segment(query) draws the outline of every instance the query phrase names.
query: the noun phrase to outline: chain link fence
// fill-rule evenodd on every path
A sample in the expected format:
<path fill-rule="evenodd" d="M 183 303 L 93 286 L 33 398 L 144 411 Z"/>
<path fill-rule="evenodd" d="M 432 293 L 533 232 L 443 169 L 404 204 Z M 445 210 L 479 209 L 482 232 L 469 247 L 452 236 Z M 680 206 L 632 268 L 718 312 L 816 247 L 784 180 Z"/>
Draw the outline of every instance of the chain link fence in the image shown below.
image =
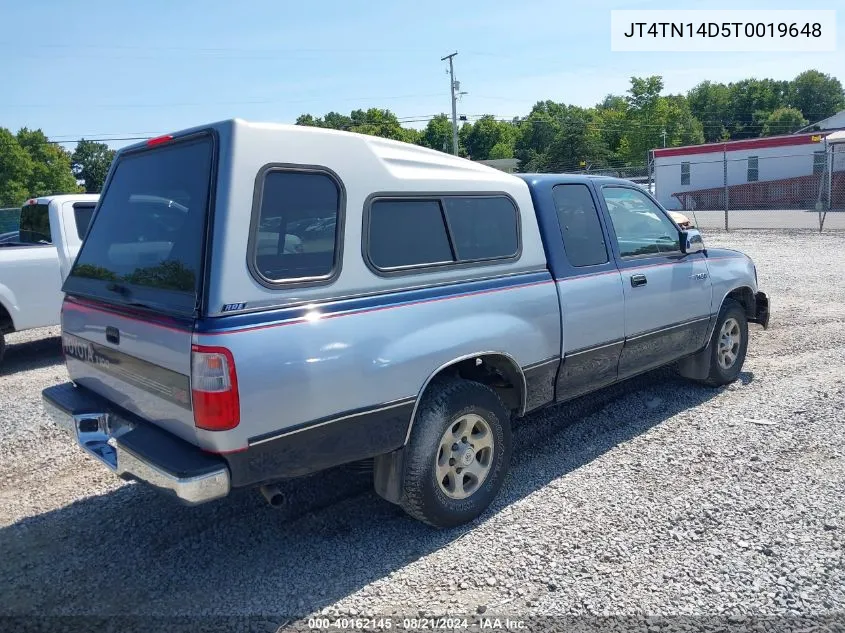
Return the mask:
<path fill-rule="evenodd" d="M 820 142 L 810 145 L 750 150 L 713 152 L 650 158 L 649 177 L 654 194 L 666 208 L 684 213 L 701 229 L 792 229 L 845 230 L 845 144 L 830 144 Z"/>

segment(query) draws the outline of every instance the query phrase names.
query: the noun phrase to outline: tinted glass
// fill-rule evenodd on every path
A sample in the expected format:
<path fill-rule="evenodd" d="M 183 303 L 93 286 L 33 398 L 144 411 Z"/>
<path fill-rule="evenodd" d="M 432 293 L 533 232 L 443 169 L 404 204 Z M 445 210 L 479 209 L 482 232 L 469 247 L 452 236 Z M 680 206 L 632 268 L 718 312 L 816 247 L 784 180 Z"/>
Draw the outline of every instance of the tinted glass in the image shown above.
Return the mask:
<path fill-rule="evenodd" d="M 459 260 L 475 260 L 510 257 L 516 254 L 518 250 L 517 210 L 508 198 L 500 196 L 490 197 L 451 197 L 445 199 L 445 209 Z"/>
<path fill-rule="evenodd" d="M 684 161 L 681 165 L 681 185 L 690 185 L 690 163 Z"/>
<path fill-rule="evenodd" d="M 333 179 L 326 174 L 285 171 L 272 171 L 266 174 L 263 185 L 258 231 L 255 237 L 255 264 L 260 275 L 271 281 L 299 280 L 330 275 L 335 268 L 336 260 L 337 227 L 340 202 L 339 190 Z"/>
<path fill-rule="evenodd" d="M 747 160 L 747 181 L 752 182 L 757 181 L 759 176 L 758 165 L 759 167 L 758 157 L 754 156 L 750 156 Z"/>
<path fill-rule="evenodd" d="M 824 173 L 826 169 L 826 152 L 822 151 L 814 152 L 813 163 L 813 175 Z"/>
<path fill-rule="evenodd" d="M 202 273 L 202 253 L 204 242 L 213 148 L 210 136 L 196 140 L 169 144 L 119 158 L 113 177 L 102 197 L 96 220 L 92 223 L 69 278 L 68 289 L 102 294 L 106 296 L 152 303 L 178 311 L 193 312 Z M 92 287 L 93 280 L 101 283 Z"/>
<path fill-rule="evenodd" d="M 74 205 L 74 214 L 77 233 L 80 240 L 84 239 L 87 230 L 95 209 L 95 205 Z"/>
<path fill-rule="evenodd" d="M 389 268 L 450 262 L 454 261 L 440 205 L 437 200 L 376 200 L 371 207 L 369 217 L 369 255 L 372 262 L 377 268 Z"/>
<path fill-rule="evenodd" d="M 609 211 L 622 257 L 680 251 L 679 235 L 677 229 L 659 207 L 644 194 L 633 189 L 617 187 L 603 187 L 602 192 Z"/>
<path fill-rule="evenodd" d="M 19 241 L 22 243 L 33 244 L 52 244 L 49 220 L 49 214 L 48 205 L 38 204 L 33 205 L 27 205 L 22 208 L 20 219 L 20 230 Z"/>
<path fill-rule="evenodd" d="M 568 184 L 553 186 L 553 197 L 557 212 L 566 255 L 571 264 L 577 267 L 601 264 L 608 261 L 607 250 L 596 207 L 587 186 L 582 184 Z"/>

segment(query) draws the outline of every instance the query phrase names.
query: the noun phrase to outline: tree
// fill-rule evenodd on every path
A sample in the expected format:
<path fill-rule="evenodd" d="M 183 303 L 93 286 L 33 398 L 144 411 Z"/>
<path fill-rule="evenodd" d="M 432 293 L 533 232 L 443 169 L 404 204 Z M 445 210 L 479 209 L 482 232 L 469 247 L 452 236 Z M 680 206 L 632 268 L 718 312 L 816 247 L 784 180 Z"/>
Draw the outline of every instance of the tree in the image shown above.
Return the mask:
<path fill-rule="evenodd" d="M 807 125 L 808 121 L 803 115 L 800 110 L 793 108 L 779 108 L 769 115 L 763 126 L 762 136 L 769 136 L 783 134 L 790 134 Z"/>
<path fill-rule="evenodd" d="M 472 130 L 472 125 L 466 122 L 458 129 L 458 140 L 459 150 L 458 155 L 461 157 L 468 158 L 467 146 L 469 141 L 469 136 Z"/>
<path fill-rule="evenodd" d="M 402 127 L 395 114 L 386 109 L 371 108 L 367 110 L 355 110 L 348 116 L 333 112 L 329 113 L 321 118 L 316 118 L 309 114 L 300 115 L 296 120 L 296 124 L 309 126 L 343 130 L 413 143 L 419 141 L 420 133 L 416 130 Z"/>
<path fill-rule="evenodd" d="M 582 163 L 589 166 L 606 162 L 610 154 L 599 133 L 589 127 L 591 116 L 595 112 L 573 106 L 569 106 L 566 113 L 561 117 L 558 131 L 546 154 L 544 167 L 554 172 L 571 172 L 580 170 Z"/>
<path fill-rule="evenodd" d="M 420 139 L 420 144 L 429 148 L 448 153 L 452 153 L 452 124 L 447 115 L 441 113 L 430 120 L 422 132 Z"/>
<path fill-rule="evenodd" d="M 729 139 L 729 133 L 728 129 L 731 124 L 731 98 L 729 88 L 724 84 L 705 81 L 692 88 L 687 94 L 687 101 L 691 114 L 702 123 L 705 142 L 717 142 Z"/>
<path fill-rule="evenodd" d="M 32 158 L 21 146 L 16 136 L 7 129 L 0 127 L 0 207 L 16 207 L 22 205 L 29 195 L 28 182 L 33 170 Z"/>
<path fill-rule="evenodd" d="M 527 117 L 519 122 L 514 155 L 520 162 L 520 171 L 531 172 L 540 172 L 546 170 L 546 153 L 560 130 L 560 117 L 562 110 L 562 105 L 547 100 L 536 103 Z"/>
<path fill-rule="evenodd" d="M 514 144 L 500 141 L 490 149 L 488 159 L 492 160 L 501 159 L 507 159 L 514 158 Z"/>
<path fill-rule="evenodd" d="M 681 95 L 660 96 L 664 84 L 659 76 L 644 78 L 632 77 L 628 99 L 628 128 L 624 136 L 625 150 L 622 156 L 627 162 L 640 163 L 645 161 L 646 153 L 650 150 L 663 145 L 664 133 L 666 146 L 676 146 L 702 143 L 704 139 L 702 125 L 692 114 L 685 97 Z"/>
<path fill-rule="evenodd" d="M 31 159 L 32 168 L 27 179 L 27 196 L 32 197 L 55 194 L 74 193 L 78 191 L 78 186 L 71 170 L 71 161 L 70 154 L 57 144 L 51 143 L 41 130 L 30 130 L 23 127 L 17 134 L 17 139 L 21 148 L 28 153 Z"/>
<path fill-rule="evenodd" d="M 496 145 L 502 144 L 497 153 L 508 153 L 507 146 L 511 147 L 510 154 L 514 153 L 512 149 L 516 139 L 516 131 L 511 123 L 497 120 L 494 115 L 485 115 L 473 124 L 467 136 L 466 142 L 468 155 L 474 160 L 485 160 L 489 158 L 492 150 Z"/>
<path fill-rule="evenodd" d="M 607 95 L 603 101 L 595 107 L 595 118 L 600 135 L 604 144 L 614 155 L 618 157 L 624 134 L 628 125 L 628 103 L 624 96 L 618 95 Z"/>
<path fill-rule="evenodd" d="M 845 94 L 840 80 L 815 70 L 809 70 L 800 74 L 790 82 L 788 102 L 791 107 L 799 110 L 811 123 L 815 123 L 836 113 L 841 110 L 845 109 Z"/>
<path fill-rule="evenodd" d="M 728 85 L 731 108 L 731 123 L 729 127 L 731 139 L 759 137 L 767 117 L 777 109 L 787 105 L 787 94 L 790 82 L 767 79 L 759 80 L 752 78 L 733 83 Z"/>
<path fill-rule="evenodd" d="M 110 149 L 106 144 L 82 139 L 77 145 L 72 157 L 73 172 L 76 177 L 84 181 L 85 191 L 89 193 L 98 193 L 102 190 L 107 174 L 115 155 L 115 151 Z"/>

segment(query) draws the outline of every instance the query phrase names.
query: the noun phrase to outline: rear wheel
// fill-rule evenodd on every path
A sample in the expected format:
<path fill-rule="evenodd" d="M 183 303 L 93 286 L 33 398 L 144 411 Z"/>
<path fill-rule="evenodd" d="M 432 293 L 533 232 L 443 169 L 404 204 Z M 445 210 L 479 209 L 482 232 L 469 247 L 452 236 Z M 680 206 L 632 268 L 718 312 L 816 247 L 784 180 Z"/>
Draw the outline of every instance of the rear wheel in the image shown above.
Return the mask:
<path fill-rule="evenodd" d="M 512 447 L 509 413 L 496 393 L 487 386 L 475 382 L 451 379 L 438 381 L 429 386 L 418 409 L 409 443 L 405 450 L 405 465 L 400 506 L 413 517 L 436 527 L 451 527 L 471 521 L 484 512 L 498 493 L 505 479 L 510 462 Z"/>
<path fill-rule="evenodd" d="M 736 380 L 743 366 L 747 351 L 748 341 L 748 324 L 744 308 L 736 301 L 729 299 L 724 302 L 712 335 L 710 346 L 710 366 L 708 376 L 703 382 L 712 386 L 719 386 L 728 384 Z"/>
<path fill-rule="evenodd" d="M 6 348 L 6 346 L 4 334 L 0 333 L 0 363 L 2 363 Z"/>

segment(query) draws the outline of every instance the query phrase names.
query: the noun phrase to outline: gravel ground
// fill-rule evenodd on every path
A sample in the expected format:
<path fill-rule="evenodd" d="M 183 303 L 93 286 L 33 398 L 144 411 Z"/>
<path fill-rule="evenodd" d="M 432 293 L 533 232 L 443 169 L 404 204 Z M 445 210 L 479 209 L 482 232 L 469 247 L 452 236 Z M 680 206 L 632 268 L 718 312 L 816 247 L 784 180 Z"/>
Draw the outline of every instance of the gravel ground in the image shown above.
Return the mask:
<path fill-rule="evenodd" d="M 845 254 L 839 234 L 759 232 L 707 235 L 709 245 L 738 247 L 751 255 L 758 265 L 761 288 L 771 296 L 773 316 L 769 331 L 751 325 L 751 344 L 741 380 L 719 391 L 691 385 L 663 370 L 589 398 L 544 412 L 518 424 L 513 471 L 494 508 L 472 526 L 438 532 L 417 523 L 371 493 L 366 475 L 343 468 L 290 484 L 291 507 L 274 511 L 253 491 L 195 508 L 185 508 L 139 485 L 122 483 L 72 446 L 45 418 L 39 405 L 41 388 L 66 380 L 56 329 L 13 335 L 0 381 L 0 615 L 69 614 L 117 615 L 262 616 L 275 623 L 312 614 L 373 616 L 472 615 L 471 624 L 481 617 L 579 616 L 572 620 L 552 620 L 556 629 L 606 615 L 605 627 L 634 625 L 618 616 L 665 616 L 679 628 L 700 626 L 705 616 L 721 624 L 772 615 L 771 630 L 789 629 L 789 617 L 814 616 L 845 624 L 845 504 L 845 283 Z M 637 620 L 645 631 L 660 627 Z"/>

